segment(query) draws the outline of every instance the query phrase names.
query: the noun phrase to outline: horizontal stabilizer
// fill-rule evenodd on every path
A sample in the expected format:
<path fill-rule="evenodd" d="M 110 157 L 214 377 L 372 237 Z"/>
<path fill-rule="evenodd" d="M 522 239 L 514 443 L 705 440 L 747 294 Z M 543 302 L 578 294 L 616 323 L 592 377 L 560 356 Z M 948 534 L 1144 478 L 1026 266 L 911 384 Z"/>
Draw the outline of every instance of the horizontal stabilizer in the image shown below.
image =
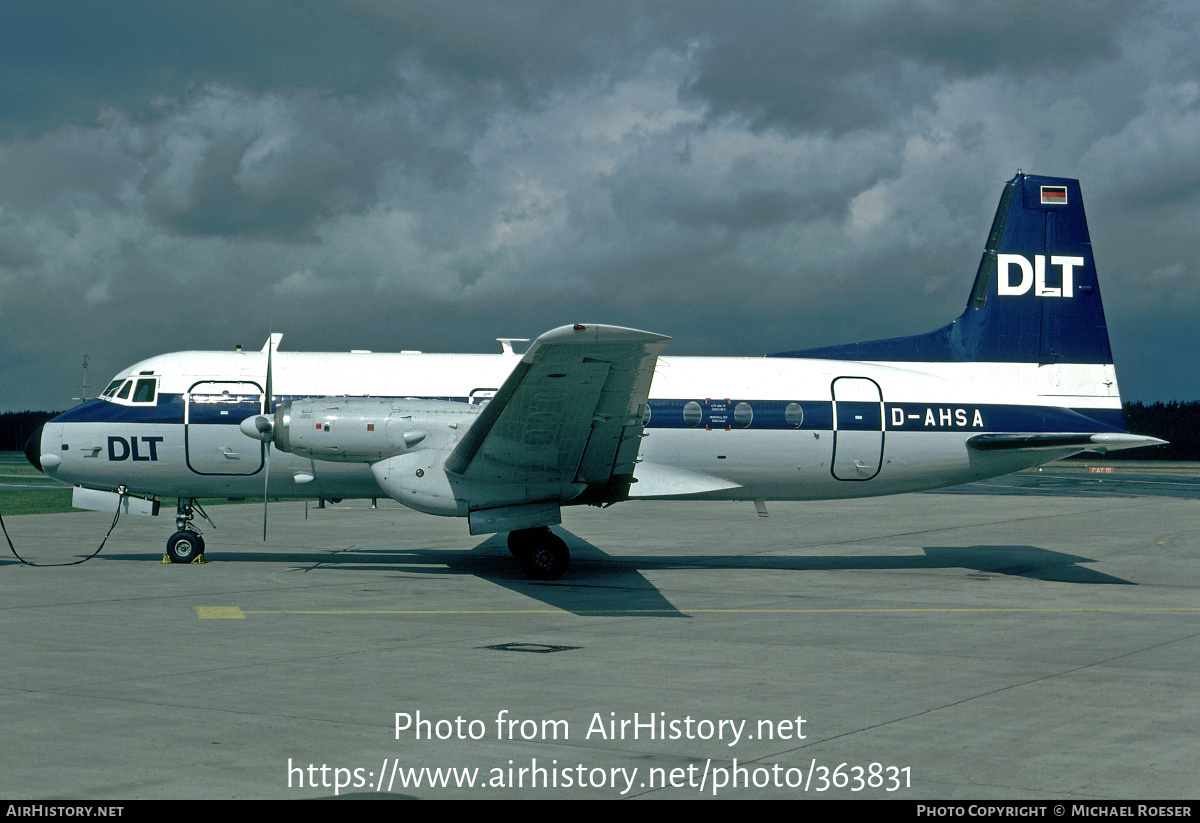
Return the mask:
<path fill-rule="evenodd" d="M 1153 437 L 1126 433 L 1061 433 L 1046 434 L 997 433 L 977 435 L 966 440 L 969 447 L 982 451 L 1011 450 L 1058 450 L 1074 447 L 1082 451 L 1102 452 L 1156 445 L 1162 445 L 1168 442 Z"/>

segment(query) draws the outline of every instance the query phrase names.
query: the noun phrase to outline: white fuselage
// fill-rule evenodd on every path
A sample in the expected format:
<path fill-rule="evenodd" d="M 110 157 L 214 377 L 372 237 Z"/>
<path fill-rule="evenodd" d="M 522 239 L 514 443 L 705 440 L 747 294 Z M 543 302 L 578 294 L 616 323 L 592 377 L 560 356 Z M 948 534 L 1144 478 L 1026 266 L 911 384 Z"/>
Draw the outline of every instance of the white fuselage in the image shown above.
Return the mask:
<path fill-rule="evenodd" d="M 1032 451 L 980 451 L 966 445 L 974 435 L 1010 432 L 1119 432 L 1120 401 L 1112 365 L 1044 365 L 1021 363 L 885 363 L 787 358 L 661 357 L 655 371 L 639 466 L 630 497 L 765 500 L 801 500 L 879 495 L 947 486 L 1011 472 L 1080 451 L 1078 447 Z M 80 486 L 180 497 L 258 497 L 264 493 L 264 445 L 239 431 L 239 422 L 263 410 L 267 354 L 259 352 L 181 352 L 154 357 L 132 366 L 117 379 L 153 380 L 153 401 L 114 397 L 89 401 L 45 425 L 41 447 L 49 475 Z M 277 400 L 335 396 L 438 399 L 480 403 L 498 389 L 521 358 L 510 353 L 487 355 L 274 352 L 273 393 Z M 311 459 L 275 450 L 270 454 L 269 496 L 344 498 L 383 496 L 368 464 Z"/>

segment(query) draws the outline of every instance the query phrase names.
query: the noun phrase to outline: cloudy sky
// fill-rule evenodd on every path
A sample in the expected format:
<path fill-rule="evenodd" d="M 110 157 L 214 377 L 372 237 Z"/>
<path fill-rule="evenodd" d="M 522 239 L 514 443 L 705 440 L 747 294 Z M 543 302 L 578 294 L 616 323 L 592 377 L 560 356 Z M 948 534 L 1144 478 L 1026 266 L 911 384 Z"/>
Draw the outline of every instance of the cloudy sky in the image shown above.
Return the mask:
<path fill-rule="evenodd" d="M 965 302 L 1002 185 L 1017 171 L 1081 178 L 1123 397 L 1142 400 L 1197 399 L 1200 301 L 1200 12 L 1192 2 L 523 2 L 143 1 L 9 0 L 0 6 L 0 410 L 67 407 L 79 393 L 85 353 L 92 395 L 118 370 L 146 356 L 179 349 L 259 348 L 271 330 L 284 332 L 283 350 L 496 351 L 495 337 L 529 337 L 568 322 L 607 322 L 669 334 L 672 354 L 754 354 L 923 332 L 957 317 Z"/>

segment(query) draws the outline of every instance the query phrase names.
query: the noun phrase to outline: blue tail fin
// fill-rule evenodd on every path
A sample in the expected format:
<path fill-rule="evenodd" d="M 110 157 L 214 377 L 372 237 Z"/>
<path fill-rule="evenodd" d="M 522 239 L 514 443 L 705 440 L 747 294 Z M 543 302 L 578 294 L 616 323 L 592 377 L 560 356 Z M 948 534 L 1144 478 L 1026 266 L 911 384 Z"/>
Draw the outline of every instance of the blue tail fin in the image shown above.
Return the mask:
<path fill-rule="evenodd" d="M 1075 179 L 1040 177 L 1020 173 L 1005 186 L 966 308 L 957 320 L 935 331 L 915 336 L 780 353 L 774 356 L 881 361 L 961 362 L 966 361 L 1112 364 L 1112 358 L 1079 183 Z"/>

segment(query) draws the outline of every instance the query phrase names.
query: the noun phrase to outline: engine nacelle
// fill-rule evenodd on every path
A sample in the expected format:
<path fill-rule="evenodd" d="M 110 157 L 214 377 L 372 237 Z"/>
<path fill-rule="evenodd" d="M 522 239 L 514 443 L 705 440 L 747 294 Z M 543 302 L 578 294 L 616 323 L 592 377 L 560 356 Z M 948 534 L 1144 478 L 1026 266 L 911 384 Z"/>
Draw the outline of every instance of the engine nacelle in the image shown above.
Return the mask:
<path fill-rule="evenodd" d="M 540 482 L 535 478 L 522 482 L 470 481 L 446 469 L 446 460 L 484 407 L 453 401 L 343 397 L 321 397 L 280 403 L 273 414 L 248 417 L 239 426 L 248 437 L 271 442 L 277 449 L 317 460 L 368 463 L 381 489 L 398 502 L 423 513 L 470 518 L 471 534 L 528 528 L 559 523 L 559 505 L 580 495 L 588 486 L 580 482 Z"/>
<path fill-rule="evenodd" d="M 272 416 L 260 415 L 243 421 L 240 429 L 249 436 L 270 441 L 279 450 L 325 461 L 374 463 L 384 459 L 418 450 L 432 449 L 443 453 L 453 447 L 459 437 L 474 420 L 482 407 L 459 402 L 415 399 L 385 399 L 350 397 L 319 397 L 281 403 Z"/>
<path fill-rule="evenodd" d="M 449 449 L 435 449 L 429 448 L 406 454 L 398 455 L 372 464 L 371 469 L 382 489 L 391 497 L 404 505 L 424 513 L 445 516 L 466 516 L 469 512 L 468 489 L 459 481 L 453 480 L 443 468 Z"/>
<path fill-rule="evenodd" d="M 468 481 L 445 470 L 445 463 L 451 449 L 422 448 L 414 452 L 395 456 L 373 463 L 371 469 L 380 487 L 392 498 L 413 509 L 430 514 L 446 516 L 472 516 L 471 534 L 558 523 L 559 502 L 573 499 L 587 488 L 583 483 L 490 483 Z M 491 526 L 501 522 L 519 522 L 523 525 Z"/>

